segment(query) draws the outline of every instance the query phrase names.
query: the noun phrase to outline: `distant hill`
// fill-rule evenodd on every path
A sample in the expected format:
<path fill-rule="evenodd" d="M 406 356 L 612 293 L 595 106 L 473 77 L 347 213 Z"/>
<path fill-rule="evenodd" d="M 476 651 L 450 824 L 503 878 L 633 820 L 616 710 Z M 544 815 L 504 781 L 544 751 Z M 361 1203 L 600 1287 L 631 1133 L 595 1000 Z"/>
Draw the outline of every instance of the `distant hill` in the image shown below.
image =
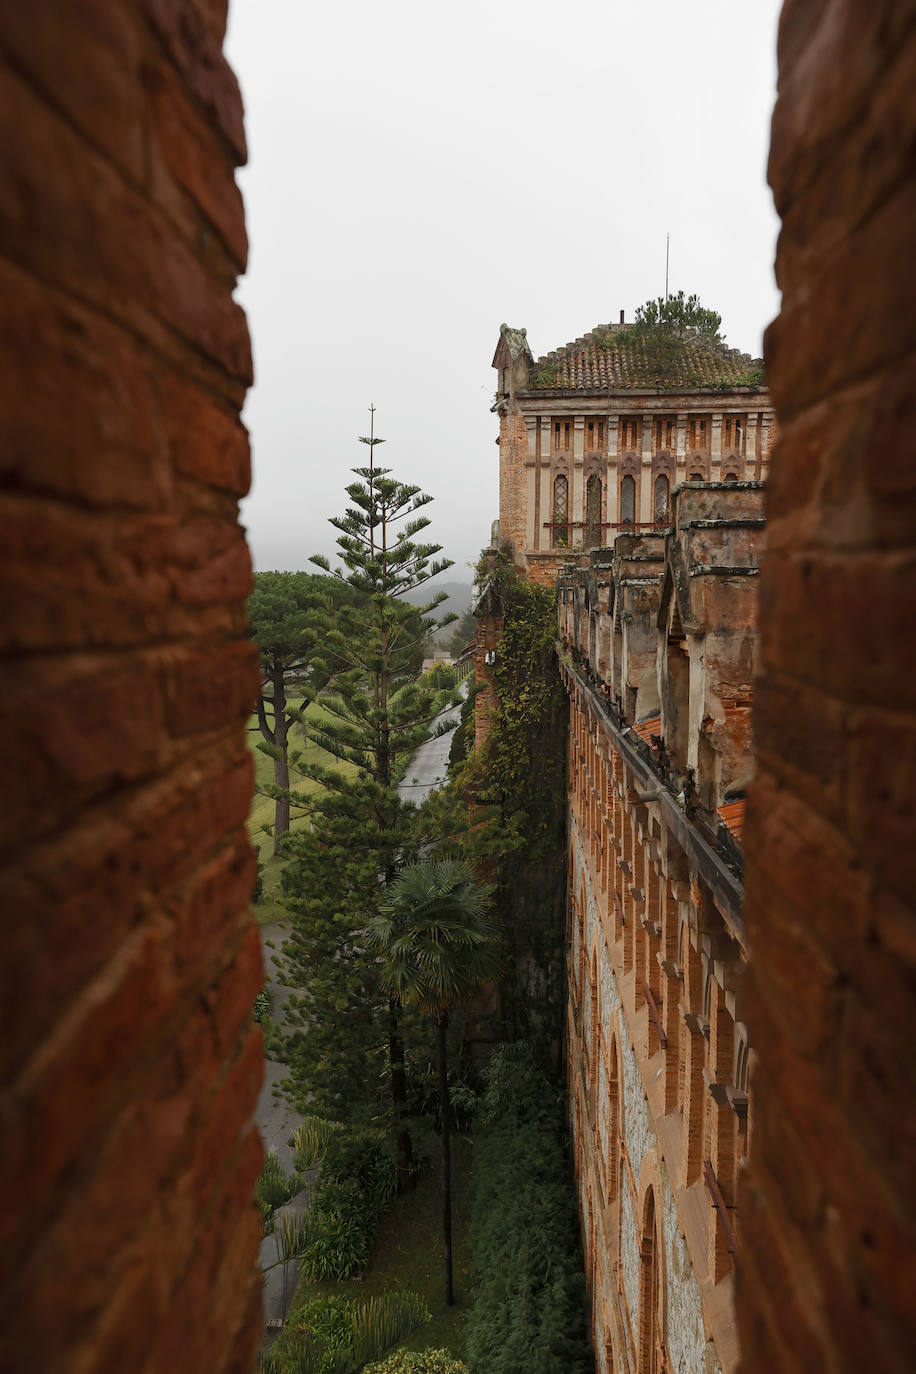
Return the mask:
<path fill-rule="evenodd" d="M 448 599 L 438 609 L 438 616 L 454 612 L 460 619 L 470 608 L 473 601 L 473 585 L 469 582 L 464 582 L 435 579 L 429 584 L 425 584 L 406 595 L 406 599 L 415 604 L 421 604 L 434 594 L 445 590 L 448 594 Z M 456 624 L 450 624 L 435 636 L 436 642 L 447 646 L 455 632 Z"/>

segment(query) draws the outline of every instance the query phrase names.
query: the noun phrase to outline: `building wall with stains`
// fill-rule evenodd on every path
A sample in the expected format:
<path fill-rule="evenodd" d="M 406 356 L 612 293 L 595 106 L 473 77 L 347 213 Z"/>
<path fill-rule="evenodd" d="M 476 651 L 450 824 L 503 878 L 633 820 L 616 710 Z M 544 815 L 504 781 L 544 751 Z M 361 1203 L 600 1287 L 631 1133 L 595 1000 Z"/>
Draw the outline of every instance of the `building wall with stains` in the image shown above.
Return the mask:
<path fill-rule="evenodd" d="M 741 990 L 748 955 L 742 924 L 741 848 L 719 812 L 734 774 L 749 756 L 746 736 L 730 727 L 721 700 L 745 690 L 755 607 L 746 597 L 755 584 L 762 530 L 759 488 L 703 485 L 674 493 L 673 530 L 667 535 L 620 535 L 613 549 L 592 551 L 588 570 L 568 564 L 557 584 L 562 666 L 571 710 L 569 885 L 570 1002 L 567 1028 L 572 1125 L 598 1368 L 640 1374 L 657 1369 L 731 1371 L 739 1364 L 733 1298 L 733 1258 L 740 1234 L 735 1192 L 748 1138 L 748 1041 Z M 704 712 L 716 709 L 720 718 L 696 764 L 667 746 L 665 702 L 686 678 L 669 685 L 668 640 L 673 611 L 691 628 Z M 635 715 L 647 675 L 657 682 L 661 708 L 647 719 Z M 610 673 L 605 672 L 601 644 L 610 644 Z"/>

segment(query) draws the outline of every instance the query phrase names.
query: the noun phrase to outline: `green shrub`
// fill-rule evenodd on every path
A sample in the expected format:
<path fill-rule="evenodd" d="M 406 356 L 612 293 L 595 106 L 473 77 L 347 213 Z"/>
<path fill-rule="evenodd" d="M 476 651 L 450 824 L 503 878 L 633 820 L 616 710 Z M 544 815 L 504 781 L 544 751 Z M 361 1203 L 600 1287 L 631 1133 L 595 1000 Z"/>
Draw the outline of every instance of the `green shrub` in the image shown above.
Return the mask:
<path fill-rule="evenodd" d="M 432 1318 L 427 1305 L 421 1296 L 411 1291 L 403 1291 L 369 1298 L 365 1303 L 355 1303 L 353 1314 L 353 1349 L 358 1367 L 375 1358 L 416 1328 L 429 1322 Z"/>
<path fill-rule="evenodd" d="M 476 1284 L 474 1305 L 466 1325 L 466 1361 L 471 1374 L 583 1374 L 594 1367 L 585 1327 L 585 1283 L 572 1174 L 564 1147 L 564 1125 L 557 1091 L 543 1075 L 526 1046 L 501 1047 L 492 1057 L 475 1150 L 474 1190 L 471 1223 L 471 1243 Z"/>
<path fill-rule="evenodd" d="M 263 1213 L 265 1206 L 272 1212 L 278 1207 L 282 1206 L 301 1190 L 302 1183 L 296 1174 L 286 1175 L 275 1152 L 268 1154 L 256 1186 L 256 1194 Z"/>
<path fill-rule="evenodd" d="M 396 1168 L 389 1139 L 380 1132 L 365 1130 L 356 1132 L 342 1132 L 328 1138 L 321 1170 L 322 1182 L 357 1182 L 368 1206 L 375 1214 L 374 1220 L 395 1193 L 397 1180 Z"/>
<path fill-rule="evenodd" d="M 423 1351 L 415 1352 L 403 1349 L 397 1350 L 380 1362 L 365 1367 L 363 1374 L 467 1374 L 467 1367 L 447 1350 L 440 1348 L 430 1348 Z"/>
<path fill-rule="evenodd" d="M 393 1195 L 396 1187 L 396 1172 L 389 1141 L 382 1133 L 371 1131 L 347 1132 L 317 1118 L 312 1118 L 308 1133 L 298 1132 L 294 1142 L 299 1164 L 320 1156 L 320 1180 L 311 1206 L 312 1238 L 302 1257 L 302 1270 L 308 1279 L 341 1279 L 366 1266 L 370 1255 L 379 1213 Z"/>
<path fill-rule="evenodd" d="M 262 1374 L 355 1374 L 369 1360 L 376 1360 L 382 1352 L 430 1319 L 429 1308 L 416 1292 L 388 1293 L 362 1302 L 336 1297 L 318 1298 L 298 1308 L 273 1347 L 262 1355 L 260 1366 Z"/>
<path fill-rule="evenodd" d="M 369 1259 L 377 1214 L 368 1209 L 363 1192 L 356 1181 L 344 1182 L 329 1181 L 320 1185 L 316 1192 L 310 1212 L 312 1238 L 302 1256 L 302 1273 L 310 1280 L 330 1279 L 339 1280 L 366 1266 Z"/>
<path fill-rule="evenodd" d="M 306 1173 L 323 1161 L 328 1144 L 332 1136 L 343 1129 L 338 1122 L 330 1121 L 318 1116 L 310 1116 L 305 1119 L 296 1130 L 289 1142 L 290 1147 L 294 1154 L 297 1170 L 301 1173 Z"/>
<path fill-rule="evenodd" d="M 260 1024 L 264 1024 L 272 1018 L 273 998 L 269 985 L 265 985 L 255 996 L 253 1007 L 253 1016 L 255 1021 Z"/>

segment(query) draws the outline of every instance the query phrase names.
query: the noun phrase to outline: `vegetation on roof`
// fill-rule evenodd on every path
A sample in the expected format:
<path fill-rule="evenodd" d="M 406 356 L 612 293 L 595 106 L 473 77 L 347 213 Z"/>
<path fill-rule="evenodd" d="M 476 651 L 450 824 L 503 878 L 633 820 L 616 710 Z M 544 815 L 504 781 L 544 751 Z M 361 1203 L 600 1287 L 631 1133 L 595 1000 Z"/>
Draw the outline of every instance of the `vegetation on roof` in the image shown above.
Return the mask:
<path fill-rule="evenodd" d="M 526 389 L 586 389 L 729 390 L 738 387 L 760 388 L 765 385 L 762 362 L 729 348 L 720 334 L 721 318 L 718 312 L 703 306 L 697 296 L 679 292 L 666 298 L 660 297 L 639 307 L 633 324 L 599 326 L 583 338 L 534 363 Z"/>

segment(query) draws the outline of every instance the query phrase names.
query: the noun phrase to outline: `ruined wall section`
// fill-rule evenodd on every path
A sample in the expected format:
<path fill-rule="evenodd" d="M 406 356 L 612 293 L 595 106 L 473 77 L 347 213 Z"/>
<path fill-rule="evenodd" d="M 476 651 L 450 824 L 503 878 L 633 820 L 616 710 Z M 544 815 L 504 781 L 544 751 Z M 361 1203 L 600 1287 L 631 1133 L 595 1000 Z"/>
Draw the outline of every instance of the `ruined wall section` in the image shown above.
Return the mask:
<path fill-rule="evenodd" d="M 510 541 L 516 561 L 523 567 L 526 544 L 528 497 L 527 463 L 528 453 L 527 428 L 523 417 L 513 409 L 502 411 L 500 417 L 499 450 L 500 493 L 499 506 L 500 539 Z"/>
<path fill-rule="evenodd" d="M 769 176 L 782 224 L 776 268 L 783 310 L 766 335 L 767 369 L 781 431 L 769 474 L 769 547 L 761 572 L 761 670 L 754 700 L 758 778 L 751 791 L 744 837 L 747 860 L 746 919 L 752 954 L 749 1020 L 758 1052 L 752 1083 L 756 1106 L 750 1167 L 739 1198 L 749 1238 L 738 1265 L 738 1312 L 745 1374 L 910 1370 L 916 1348 L 914 1162 L 916 1147 L 916 929 L 914 849 L 916 742 L 916 484 L 912 439 L 916 422 L 916 277 L 913 272 L 916 16 L 913 5 L 880 0 L 866 7 L 843 0 L 811 7 L 792 0 L 784 6 L 779 39 L 779 95 L 773 121 Z"/>
<path fill-rule="evenodd" d="M 254 864 L 244 827 L 253 783 L 244 725 L 259 682 L 244 615 L 251 568 L 236 504 L 249 487 L 249 441 L 238 416 L 252 375 L 248 331 L 232 293 L 246 258 L 245 224 L 233 170 L 245 157 L 241 101 L 221 53 L 226 3 L 94 3 L 6 6 L 0 25 L 3 117 L 0 283 L 4 304 L 0 518 L 4 532 L 2 679 L 4 814 L 2 961 L 5 1020 L 0 1156 L 5 1180 L 0 1365 L 29 1370 L 248 1370 L 260 1331 L 259 1218 L 251 1198 L 263 1151 L 252 1117 L 262 1073 L 262 1048 L 249 1011 L 262 977 L 259 939 L 248 910 Z"/>

